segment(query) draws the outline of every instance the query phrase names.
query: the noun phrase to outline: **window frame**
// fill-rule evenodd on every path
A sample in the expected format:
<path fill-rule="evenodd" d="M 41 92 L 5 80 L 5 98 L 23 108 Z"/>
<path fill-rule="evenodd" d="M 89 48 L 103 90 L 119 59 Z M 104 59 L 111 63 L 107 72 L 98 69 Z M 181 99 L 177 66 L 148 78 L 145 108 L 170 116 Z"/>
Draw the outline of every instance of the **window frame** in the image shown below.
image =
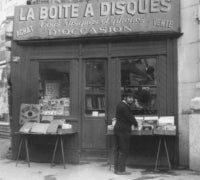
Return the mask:
<path fill-rule="evenodd" d="M 73 79 L 73 71 L 72 73 L 73 60 L 78 60 L 76 59 L 40 59 L 36 62 L 38 62 L 38 79 L 39 77 L 38 82 L 38 102 L 39 100 L 39 95 L 40 91 L 39 93 L 40 86 L 39 88 L 40 84 L 40 64 L 43 63 L 50 63 L 52 62 L 57 64 L 60 63 L 65 63 L 67 68 L 67 64 L 69 64 L 69 98 L 70 102 L 69 111 L 69 115 L 54 115 L 54 117 L 64 117 L 68 118 L 72 117 L 74 113 L 73 110 L 72 106 L 74 99 L 73 101 L 72 91 L 73 93 L 72 88 L 72 86 L 71 86 Z M 45 89 L 44 90 L 45 92 Z"/>
<path fill-rule="evenodd" d="M 86 119 L 103 119 L 101 118 L 105 119 L 107 116 L 107 111 L 108 113 L 107 106 L 107 101 L 108 103 L 107 94 L 108 84 L 107 86 L 108 78 L 108 59 L 106 58 L 86 58 L 82 59 L 83 61 L 83 77 L 82 94 L 83 99 L 82 106 L 83 104 L 82 114 L 85 120 Z M 98 62 L 96 63 L 101 62 L 99 63 L 103 62 L 105 70 L 105 74 L 103 75 L 105 75 L 104 84 L 105 84 L 104 89 L 104 95 L 105 107 L 104 114 L 106 115 L 102 116 L 98 116 L 100 115 L 96 116 L 88 115 L 86 113 L 86 92 L 85 88 L 87 87 L 86 84 L 86 64 L 89 62 Z"/>
<path fill-rule="evenodd" d="M 154 84 L 148 84 L 132 85 L 127 85 L 128 89 L 141 88 L 139 87 L 144 88 L 142 87 L 156 88 L 156 100 L 155 109 L 152 110 L 154 111 L 153 113 L 149 113 L 149 114 L 146 112 L 149 110 L 142 109 L 144 110 L 135 109 L 131 110 L 135 113 L 133 114 L 139 115 L 158 115 L 159 110 L 158 105 L 158 82 L 157 78 L 158 74 L 156 69 L 155 77 L 156 83 Z M 122 76 L 122 62 L 127 60 L 128 62 L 128 59 L 155 59 L 156 63 L 155 61 L 155 67 L 158 68 L 158 55 L 153 55 L 145 56 L 147 55 L 143 55 L 141 56 L 133 56 L 121 57 L 119 58 L 120 64 L 120 72 L 121 76 L 119 77 L 121 77 L 120 82 L 120 86 L 121 98 L 122 96 L 122 92 L 126 90 L 126 87 L 125 89 L 123 85 L 122 87 L 122 80 L 121 82 Z M 144 111 L 143 112 L 143 113 L 140 112 Z"/>

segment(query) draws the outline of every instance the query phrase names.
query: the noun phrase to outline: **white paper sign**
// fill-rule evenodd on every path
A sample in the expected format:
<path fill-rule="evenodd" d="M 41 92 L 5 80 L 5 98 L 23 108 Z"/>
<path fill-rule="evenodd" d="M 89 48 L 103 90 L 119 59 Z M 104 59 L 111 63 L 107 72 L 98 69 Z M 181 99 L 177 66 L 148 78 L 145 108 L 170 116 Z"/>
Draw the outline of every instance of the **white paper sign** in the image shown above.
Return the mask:
<path fill-rule="evenodd" d="M 174 116 L 161 116 L 158 121 L 159 126 L 160 125 L 165 124 L 169 124 L 174 125 Z"/>

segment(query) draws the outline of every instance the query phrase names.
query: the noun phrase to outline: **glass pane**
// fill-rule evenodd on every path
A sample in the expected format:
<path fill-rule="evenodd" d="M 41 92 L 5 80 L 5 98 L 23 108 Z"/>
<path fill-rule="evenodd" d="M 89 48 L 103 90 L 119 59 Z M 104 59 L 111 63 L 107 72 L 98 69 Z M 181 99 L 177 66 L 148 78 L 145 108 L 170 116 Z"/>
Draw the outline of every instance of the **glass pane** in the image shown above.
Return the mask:
<path fill-rule="evenodd" d="M 157 112 L 157 108 L 156 104 L 157 94 L 156 67 L 156 58 L 154 57 L 147 57 L 143 58 L 130 58 L 122 59 L 121 62 L 121 93 L 123 94 L 126 90 L 130 89 L 133 93 L 135 98 L 135 102 L 133 103 L 131 108 L 134 113 L 139 115 L 150 114 L 156 114 Z"/>
<path fill-rule="evenodd" d="M 70 114 L 70 63 L 68 62 L 40 62 L 39 65 L 39 72 L 40 76 L 39 87 L 39 96 L 40 102 L 42 106 L 42 114 L 45 115 L 60 115 L 69 116 Z"/>
<path fill-rule="evenodd" d="M 105 84 L 105 70 L 104 63 L 100 62 L 87 62 L 86 65 L 86 86 L 103 86 L 104 88 Z"/>
<path fill-rule="evenodd" d="M 85 114 L 88 116 L 104 117 L 105 115 L 105 71 L 105 63 L 103 62 L 98 62 L 93 60 L 91 61 L 86 62 L 86 73 L 85 96 Z"/>

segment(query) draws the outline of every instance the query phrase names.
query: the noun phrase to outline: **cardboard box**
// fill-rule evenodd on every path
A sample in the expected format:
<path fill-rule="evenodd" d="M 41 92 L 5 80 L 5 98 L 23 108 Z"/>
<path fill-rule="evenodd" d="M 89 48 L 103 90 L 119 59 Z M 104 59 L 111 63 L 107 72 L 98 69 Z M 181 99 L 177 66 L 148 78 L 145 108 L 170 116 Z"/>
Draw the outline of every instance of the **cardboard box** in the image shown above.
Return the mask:
<path fill-rule="evenodd" d="M 153 135 L 153 130 L 141 130 L 141 135 Z"/>
<path fill-rule="evenodd" d="M 161 129 L 154 129 L 153 134 L 158 135 L 164 135 L 165 133 L 165 131 Z"/>
<path fill-rule="evenodd" d="M 140 130 L 132 130 L 131 133 L 131 135 L 142 135 L 142 131 Z"/>
<path fill-rule="evenodd" d="M 74 128 L 68 129 L 64 129 L 58 128 L 58 134 L 72 134 L 76 132 L 72 129 Z"/>
<path fill-rule="evenodd" d="M 175 136 L 176 134 L 176 130 L 165 130 L 165 135 L 169 135 L 170 137 L 170 135 Z"/>

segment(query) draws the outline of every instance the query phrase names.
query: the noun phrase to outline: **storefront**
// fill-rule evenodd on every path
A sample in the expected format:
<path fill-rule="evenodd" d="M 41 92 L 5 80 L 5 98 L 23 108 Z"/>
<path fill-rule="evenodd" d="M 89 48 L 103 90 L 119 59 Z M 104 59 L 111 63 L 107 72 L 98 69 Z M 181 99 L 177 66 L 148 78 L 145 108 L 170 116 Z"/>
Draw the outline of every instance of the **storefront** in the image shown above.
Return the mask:
<path fill-rule="evenodd" d="M 176 39 L 180 35 L 179 14 L 179 1 L 157 0 L 135 1 L 126 0 L 124 1 L 108 1 L 88 2 L 64 4 L 19 6 L 15 9 L 14 32 L 14 39 L 12 49 L 12 115 L 13 119 L 11 123 L 13 135 L 12 144 L 14 157 L 16 156 L 18 144 L 18 136 L 14 134 L 20 127 L 19 120 L 21 104 L 46 104 L 49 100 L 60 103 L 62 108 L 57 110 L 53 115 L 55 119 L 64 118 L 67 122 L 71 123 L 78 133 L 76 135 L 65 138 L 66 161 L 78 162 L 81 154 L 99 152 L 106 154 L 108 145 L 106 134 L 107 125 L 111 124 L 111 120 L 115 115 L 115 108 L 124 90 L 129 89 L 133 91 L 138 102 L 132 108 L 134 114 L 141 115 L 174 116 L 176 126 L 177 122 L 177 48 Z M 29 144 L 31 153 L 34 160 L 47 161 L 51 152 L 53 140 L 47 137 L 41 138 L 33 137 Z M 153 153 L 156 148 L 149 145 L 156 140 L 152 137 L 135 137 L 137 155 L 142 157 L 148 149 Z M 171 141 L 169 149 L 173 154 L 172 161 L 177 162 L 178 153 L 177 138 Z M 43 115 L 49 114 L 43 108 Z"/>

